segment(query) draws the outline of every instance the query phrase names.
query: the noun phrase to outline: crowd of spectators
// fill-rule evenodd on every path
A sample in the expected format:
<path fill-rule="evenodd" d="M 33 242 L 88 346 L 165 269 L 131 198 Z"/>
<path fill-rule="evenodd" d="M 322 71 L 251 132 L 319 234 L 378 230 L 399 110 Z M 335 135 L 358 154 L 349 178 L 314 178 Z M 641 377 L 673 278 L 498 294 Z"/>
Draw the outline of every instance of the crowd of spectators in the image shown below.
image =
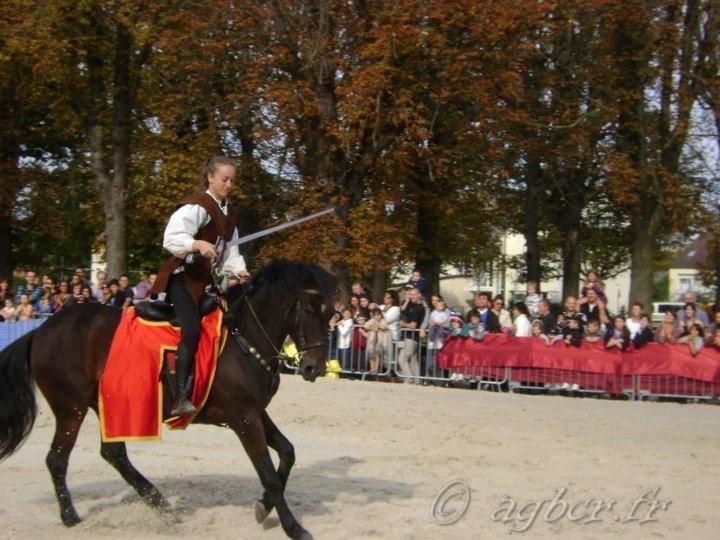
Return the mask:
<path fill-rule="evenodd" d="M 331 340 L 331 356 L 336 349 L 343 370 L 378 372 L 389 367 L 388 360 L 395 346 L 398 372 L 407 383 L 419 378 L 421 362 L 418 356 L 420 348 L 428 354 L 422 361 L 424 375 L 431 378 L 437 375 L 436 354 L 448 339 L 470 339 L 482 341 L 487 334 L 498 333 L 539 340 L 549 346 L 580 347 L 583 342 L 600 344 L 606 348 L 625 351 L 631 348 L 640 348 L 651 342 L 686 344 L 693 356 L 707 346 L 720 351 L 720 312 L 715 313 L 712 323 L 704 310 L 698 308 L 694 294 L 689 292 L 683 296 L 684 307 L 676 313 L 669 310 L 657 328 L 652 328 L 651 317 L 640 302 L 634 302 L 627 317 L 609 314 L 603 284 L 597 272 L 590 271 L 578 295 L 565 297 L 560 313 L 554 316 L 549 301 L 539 293 L 536 282 L 528 282 L 525 301 L 515 303 L 507 310 L 503 296 L 478 291 L 473 298 L 473 308 L 464 314 L 448 306 L 440 295 L 427 296 L 427 282 L 416 269 L 402 289 L 403 298 L 394 290 L 385 291 L 382 304 L 374 305 L 370 292 L 359 282 L 354 283 L 348 305 L 339 307 L 330 324 Z M 449 374 L 451 380 L 460 375 Z"/>
<path fill-rule="evenodd" d="M 99 303 L 126 309 L 134 303 L 147 298 L 156 274 L 144 274 L 134 287 L 130 287 L 130 277 L 126 273 L 109 280 L 106 271 L 97 271 L 94 283 L 88 279 L 83 268 L 77 267 L 69 279 L 58 279 L 46 274 L 39 278 L 34 270 L 25 271 L 24 282 L 13 291 L 7 278 L 0 278 L 0 322 L 26 321 L 32 319 L 50 316 L 68 306 L 81 303 Z"/>
<path fill-rule="evenodd" d="M 472 309 L 463 314 L 447 305 L 439 294 L 428 296 L 428 281 L 416 268 L 400 292 L 392 289 L 384 291 L 382 302 L 376 304 L 370 291 L 360 282 L 353 283 L 347 306 L 338 305 L 330 323 L 331 347 L 345 369 L 379 374 L 387 366 L 395 346 L 398 350 L 397 363 L 399 372 L 411 379 L 419 375 L 419 351 L 421 344 L 429 350 L 426 372 L 432 376 L 436 370 L 435 357 L 445 341 L 452 338 L 482 340 L 487 333 L 499 333 L 542 340 L 547 346 L 560 342 L 569 347 L 578 347 L 583 342 L 603 341 L 605 347 L 626 350 L 630 347 L 639 348 L 650 342 L 687 344 L 693 356 L 708 345 L 720 351 L 720 312 L 714 313 L 712 322 L 704 310 L 698 308 L 694 293 L 688 292 L 683 295 L 684 307 L 677 312 L 667 311 L 661 323 L 652 329 L 649 316 L 640 302 L 633 302 L 628 317 L 608 314 L 603 284 L 597 272 L 590 270 L 578 296 L 566 296 L 560 314 L 553 315 L 549 301 L 540 294 L 535 282 L 528 282 L 525 302 L 516 302 L 507 310 L 503 296 L 480 292 L 475 294 Z M 131 287 L 128 274 L 109 279 L 106 271 L 97 271 L 94 282 L 89 280 L 84 269 L 77 267 L 69 279 L 56 279 L 48 274 L 40 277 L 32 270 L 25 271 L 24 281 L 14 292 L 8 279 L 0 277 L 0 322 L 22 321 L 49 316 L 72 304 L 96 302 L 125 309 L 148 296 L 157 274 L 145 274 Z"/>

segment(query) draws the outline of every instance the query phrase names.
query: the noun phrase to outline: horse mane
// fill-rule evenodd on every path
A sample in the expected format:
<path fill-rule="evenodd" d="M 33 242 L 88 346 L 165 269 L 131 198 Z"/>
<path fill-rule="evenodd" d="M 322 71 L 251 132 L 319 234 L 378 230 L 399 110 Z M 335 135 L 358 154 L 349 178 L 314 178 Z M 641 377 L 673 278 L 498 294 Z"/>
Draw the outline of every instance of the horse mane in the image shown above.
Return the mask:
<path fill-rule="evenodd" d="M 332 309 L 334 305 L 334 297 L 337 291 L 337 284 L 335 276 L 318 265 L 310 263 L 280 259 L 273 259 L 252 276 L 251 284 L 247 287 L 239 286 L 230 288 L 226 294 L 231 312 L 246 294 L 252 298 L 259 290 L 263 290 L 269 287 L 274 290 L 280 290 L 288 291 L 296 297 L 302 289 L 310 287 L 317 288 L 322 295 L 327 309 Z M 309 276 L 312 283 L 308 282 L 307 276 Z"/>

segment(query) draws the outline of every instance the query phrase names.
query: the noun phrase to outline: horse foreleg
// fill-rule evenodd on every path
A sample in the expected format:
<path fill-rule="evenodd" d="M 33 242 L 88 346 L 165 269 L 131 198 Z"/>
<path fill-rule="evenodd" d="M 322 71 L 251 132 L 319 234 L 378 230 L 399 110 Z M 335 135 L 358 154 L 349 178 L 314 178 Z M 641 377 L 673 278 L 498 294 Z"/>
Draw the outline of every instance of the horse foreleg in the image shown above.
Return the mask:
<path fill-rule="evenodd" d="M 261 417 L 267 441 L 268 446 L 277 452 L 279 459 L 277 474 L 281 482 L 283 490 L 286 486 L 291 469 L 295 462 L 295 454 L 293 445 L 280 431 L 270 418 L 266 411 L 262 411 Z M 255 509 L 255 515 L 258 523 L 262 523 L 267 517 L 274 507 L 269 493 L 265 491 L 261 499 L 256 502 Z"/>
<path fill-rule="evenodd" d="M 129 459 L 127 453 L 126 444 L 123 442 L 114 442 L 110 443 L 104 442 L 101 445 L 101 456 L 119 472 L 123 479 L 135 489 L 145 503 L 151 507 L 159 510 L 163 512 L 169 512 L 171 507 L 169 503 L 154 485 L 141 474 L 134 466 Z"/>
<path fill-rule="evenodd" d="M 269 453 L 264 424 L 260 413 L 245 418 L 236 425 L 231 426 L 238 435 L 258 475 L 271 506 L 276 508 L 282 526 L 287 535 L 292 538 L 306 540 L 312 539 L 312 535 L 302 527 L 291 512 L 284 497 L 284 483 L 275 469 Z"/>
<path fill-rule="evenodd" d="M 60 509 L 60 514 L 63 524 L 69 527 L 80 523 L 81 519 L 75 510 L 66 480 L 69 457 L 77 439 L 80 427 L 87 411 L 87 408 L 80 413 L 78 408 L 75 413 L 59 414 L 56 410 L 56 425 L 55 434 L 49 451 L 46 457 L 46 464 L 49 470 Z"/>

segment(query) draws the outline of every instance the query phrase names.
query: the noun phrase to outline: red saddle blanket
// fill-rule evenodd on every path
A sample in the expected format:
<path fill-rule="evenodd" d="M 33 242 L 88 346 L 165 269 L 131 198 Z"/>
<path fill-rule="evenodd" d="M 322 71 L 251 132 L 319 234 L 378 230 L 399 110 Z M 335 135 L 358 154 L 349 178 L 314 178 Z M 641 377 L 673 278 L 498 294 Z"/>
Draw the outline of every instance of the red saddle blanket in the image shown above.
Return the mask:
<path fill-rule="evenodd" d="M 125 311 L 113 339 L 105 368 L 99 384 L 99 408 L 102 440 L 106 442 L 123 441 L 156 440 L 161 438 L 163 390 L 160 374 L 164 362 L 168 362 L 170 369 L 174 372 L 174 355 L 180 340 L 180 329 L 167 322 L 148 321 L 138 317 L 134 309 L 130 308 Z M 191 401 L 199 409 L 204 405 L 214 378 L 218 358 L 226 338 L 221 311 L 217 309 L 203 318 L 201 335 L 195 358 L 194 383 Z M 172 429 L 185 429 L 191 422 L 193 417 L 172 417 L 165 422 Z"/>

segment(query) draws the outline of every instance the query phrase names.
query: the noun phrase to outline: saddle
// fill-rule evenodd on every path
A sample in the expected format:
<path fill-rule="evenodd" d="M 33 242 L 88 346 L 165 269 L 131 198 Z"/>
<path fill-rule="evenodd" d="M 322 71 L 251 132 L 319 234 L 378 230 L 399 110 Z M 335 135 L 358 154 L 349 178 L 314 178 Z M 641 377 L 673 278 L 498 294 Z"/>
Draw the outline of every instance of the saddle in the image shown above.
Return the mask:
<path fill-rule="evenodd" d="M 168 322 L 173 326 L 180 327 L 173 304 L 163 301 L 153 300 L 155 301 L 147 300 L 136 303 L 134 306 L 137 316 L 144 320 L 156 322 Z M 204 317 L 218 308 L 218 301 L 216 296 L 208 294 L 203 294 L 199 301 L 199 304 L 201 317 Z"/>

